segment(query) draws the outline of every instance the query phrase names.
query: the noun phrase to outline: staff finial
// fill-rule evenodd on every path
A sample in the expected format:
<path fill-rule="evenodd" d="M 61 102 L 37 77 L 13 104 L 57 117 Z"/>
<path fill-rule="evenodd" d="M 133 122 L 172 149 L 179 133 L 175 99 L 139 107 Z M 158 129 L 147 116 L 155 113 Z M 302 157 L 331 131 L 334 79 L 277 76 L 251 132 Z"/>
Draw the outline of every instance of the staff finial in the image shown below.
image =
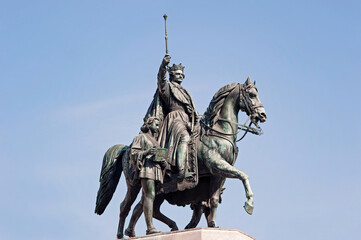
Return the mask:
<path fill-rule="evenodd" d="M 165 14 L 164 13 L 163 17 L 165 21 L 165 35 L 166 49 L 166 54 L 168 54 L 168 42 L 167 29 L 167 25 L 166 21 L 167 19 L 167 15 Z"/>

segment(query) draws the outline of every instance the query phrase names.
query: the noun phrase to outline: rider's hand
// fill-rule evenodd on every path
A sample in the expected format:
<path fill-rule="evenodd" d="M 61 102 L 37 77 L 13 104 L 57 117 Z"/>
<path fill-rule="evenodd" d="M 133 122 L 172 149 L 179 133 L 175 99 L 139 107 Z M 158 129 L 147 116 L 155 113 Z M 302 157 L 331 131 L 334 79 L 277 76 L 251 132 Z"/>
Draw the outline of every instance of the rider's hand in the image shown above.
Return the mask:
<path fill-rule="evenodd" d="M 163 66 L 167 66 L 170 62 L 171 56 L 168 54 L 166 54 L 163 59 L 162 64 Z"/>

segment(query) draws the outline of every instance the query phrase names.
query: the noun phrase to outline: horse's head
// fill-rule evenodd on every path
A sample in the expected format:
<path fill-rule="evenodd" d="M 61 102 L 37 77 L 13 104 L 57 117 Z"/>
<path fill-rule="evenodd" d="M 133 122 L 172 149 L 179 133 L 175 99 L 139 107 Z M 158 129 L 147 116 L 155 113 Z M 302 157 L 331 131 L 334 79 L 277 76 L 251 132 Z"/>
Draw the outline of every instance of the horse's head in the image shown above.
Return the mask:
<path fill-rule="evenodd" d="M 240 84 L 240 92 L 242 96 L 240 98 L 240 109 L 245 112 L 247 113 L 247 115 L 251 117 L 251 121 L 257 126 L 258 126 L 258 121 L 263 122 L 265 122 L 267 117 L 265 110 L 260 100 L 258 93 L 258 91 L 255 85 L 255 81 L 254 83 L 251 82 L 249 76 L 244 84 Z"/>

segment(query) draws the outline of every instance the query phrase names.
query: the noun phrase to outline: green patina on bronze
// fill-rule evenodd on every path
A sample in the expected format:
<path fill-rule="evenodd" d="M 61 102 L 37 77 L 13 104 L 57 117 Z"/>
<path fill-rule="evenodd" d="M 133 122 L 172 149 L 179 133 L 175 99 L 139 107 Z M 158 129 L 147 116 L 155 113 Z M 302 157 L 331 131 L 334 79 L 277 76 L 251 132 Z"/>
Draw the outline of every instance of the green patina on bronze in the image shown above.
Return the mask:
<path fill-rule="evenodd" d="M 173 230 L 178 230 L 177 224 L 160 212 L 160 206 L 165 200 L 171 204 L 181 206 L 190 205 L 193 210 L 193 216 L 186 228 L 195 228 L 199 222 L 201 216 L 204 212 L 209 227 L 217 227 L 216 220 L 216 213 L 223 187 L 226 178 L 236 178 L 242 181 L 247 199 L 244 206 L 245 211 L 249 214 L 253 214 L 253 194 L 247 174 L 233 167 L 239 151 L 236 145 L 237 134 L 242 130 L 256 134 L 262 133 L 257 122 L 266 122 L 266 114 L 258 95 L 258 90 L 248 77 L 244 84 L 236 83 L 227 84 L 215 93 L 204 115 L 200 118 L 189 92 L 181 86 L 184 76 L 184 67 L 180 64 L 169 67 L 170 57 L 167 53 L 161 63 L 158 74 L 157 89 L 152 102 L 146 113 L 141 131 L 129 146 L 119 144 L 112 147 L 105 153 L 100 178 L 100 186 L 97 197 L 95 213 L 102 214 L 110 201 L 115 191 L 122 172 L 125 176 L 127 187 L 127 192 L 125 198 L 120 206 L 120 210 L 117 237 L 123 238 L 125 221 L 136 198 L 142 188 L 142 199 L 135 207 L 125 234 L 131 237 L 135 236 L 135 225 L 144 210 L 147 227 L 147 235 L 159 232 L 154 227 L 152 218 L 156 218 L 169 226 Z M 238 115 L 239 111 L 245 112 L 256 127 L 245 126 L 238 123 Z M 166 76 L 168 69 L 169 75 L 169 81 Z"/>

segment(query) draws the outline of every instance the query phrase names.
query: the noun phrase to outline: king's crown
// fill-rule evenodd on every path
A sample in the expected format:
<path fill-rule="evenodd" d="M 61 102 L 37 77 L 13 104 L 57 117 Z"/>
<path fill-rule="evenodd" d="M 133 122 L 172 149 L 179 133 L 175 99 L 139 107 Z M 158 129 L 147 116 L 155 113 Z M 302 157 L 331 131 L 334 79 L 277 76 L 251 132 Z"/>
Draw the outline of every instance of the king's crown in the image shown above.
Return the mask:
<path fill-rule="evenodd" d="M 186 67 L 182 66 L 181 62 L 179 65 L 177 65 L 173 64 L 173 66 L 168 68 L 169 73 L 172 73 L 176 71 L 177 70 L 182 70 L 180 71 L 184 72 L 184 68 Z"/>

